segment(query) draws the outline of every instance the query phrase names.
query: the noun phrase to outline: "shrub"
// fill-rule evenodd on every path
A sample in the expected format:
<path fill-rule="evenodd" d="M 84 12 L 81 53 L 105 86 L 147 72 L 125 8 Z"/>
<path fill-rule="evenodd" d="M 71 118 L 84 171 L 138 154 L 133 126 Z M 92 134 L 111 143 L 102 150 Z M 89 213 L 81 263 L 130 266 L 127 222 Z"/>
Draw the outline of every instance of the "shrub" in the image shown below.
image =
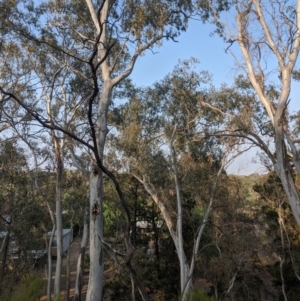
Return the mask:
<path fill-rule="evenodd" d="M 31 301 L 39 301 L 43 294 L 44 280 L 40 277 L 35 277 L 30 275 L 26 275 L 24 276 L 23 276 L 19 285 L 13 293 L 11 294 L 10 299 L 7 299 L 7 301 L 18 301 L 22 300 Z"/>
<path fill-rule="evenodd" d="M 192 301 L 215 301 L 215 299 L 214 297 L 210 297 L 205 294 L 202 290 L 198 289 L 199 290 L 194 290 L 188 294 L 188 296 L 187 300 Z"/>

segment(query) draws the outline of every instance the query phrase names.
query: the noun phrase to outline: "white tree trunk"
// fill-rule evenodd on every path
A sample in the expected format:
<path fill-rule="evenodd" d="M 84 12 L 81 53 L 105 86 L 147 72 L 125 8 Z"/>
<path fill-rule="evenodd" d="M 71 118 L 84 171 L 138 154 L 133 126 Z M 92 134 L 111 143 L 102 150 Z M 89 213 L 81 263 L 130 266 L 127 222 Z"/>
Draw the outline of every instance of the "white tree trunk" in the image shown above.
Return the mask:
<path fill-rule="evenodd" d="M 90 270 L 88 288 L 87 294 L 86 301 L 96 301 L 102 299 L 103 281 L 104 267 L 104 259 L 103 261 L 104 253 L 103 246 L 101 240 L 103 237 L 103 214 L 102 209 L 103 191 L 103 187 L 102 174 L 99 169 L 94 163 L 91 167 L 90 178 Z"/>
<path fill-rule="evenodd" d="M 53 239 L 56 230 L 56 226 L 54 218 L 54 213 L 53 216 L 53 226 L 49 241 L 48 250 L 48 263 L 47 282 L 47 301 L 51 301 L 51 294 L 52 276 L 52 256 L 51 252 Z M 52 215 L 51 216 L 52 218 Z M 46 234 L 47 236 L 47 233 Z"/>
<path fill-rule="evenodd" d="M 73 239 L 73 228 L 74 210 L 72 206 L 72 216 L 70 222 L 70 227 L 72 236 L 72 240 L 70 240 L 68 245 L 67 252 L 67 258 L 66 281 L 66 286 L 65 301 L 69 301 L 70 291 L 70 256 L 71 246 Z"/>
<path fill-rule="evenodd" d="M 265 7 L 265 3 L 257 0 L 245 2 L 243 7 L 236 6 L 237 12 L 237 27 L 238 33 L 237 40 L 243 55 L 248 77 L 267 113 L 273 126 L 275 133 L 276 163 L 274 167 L 277 173 L 280 178 L 297 224 L 300 226 L 300 197 L 291 174 L 289 163 L 287 157 L 287 152 L 285 144 L 285 140 L 287 140 L 294 156 L 293 158 L 299 177 L 300 173 L 299 154 L 297 154 L 295 145 L 289 135 L 285 118 L 291 87 L 291 80 L 292 72 L 296 64 L 300 48 L 300 0 L 296 1 L 296 21 L 295 27 L 290 29 L 290 36 L 286 40 L 286 45 L 282 45 L 282 37 L 268 27 L 268 22 L 275 24 L 280 27 L 280 21 L 285 26 L 284 21 L 278 19 L 276 11 L 268 12 Z M 263 69 L 253 58 L 253 53 L 249 50 L 248 43 L 256 44 L 252 39 L 253 37 L 247 33 L 249 24 L 247 15 L 255 13 L 260 29 L 264 36 L 274 58 L 277 62 L 281 80 L 280 95 L 278 102 L 275 107 L 270 99 L 269 99 L 265 90 L 266 83 L 264 77 Z M 257 76 L 257 70 L 260 70 L 260 76 Z M 288 50 L 283 52 L 282 47 Z M 270 152 L 266 154 L 270 157 Z M 244 8 L 244 11 L 239 10 Z"/>
<path fill-rule="evenodd" d="M 81 301 L 81 294 L 83 283 L 83 265 L 86 248 L 88 243 L 89 235 L 89 228 L 87 216 L 85 215 L 84 219 L 83 234 L 81 241 L 81 246 L 79 256 L 77 262 L 77 269 L 75 287 L 74 301 Z"/>
<path fill-rule="evenodd" d="M 89 239 L 89 226 L 88 222 L 89 218 L 89 205 L 86 205 L 84 217 L 83 222 L 83 232 L 81 241 L 81 245 L 77 261 L 77 267 L 75 285 L 74 301 L 81 301 L 81 295 L 83 284 L 83 267 L 85 254 Z M 88 170 L 76 157 L 72 149 L 70 149 L 69 152 L 70 155 L 73 163 L 77 168 L 77 169 L 85 174 L 88 174 Z M 88 198 L 90 198 L 89 195 L 88 193 Z"/>
<path fill-rule="evenodd" d="M 57 168 L 56 191 L 56 231 L 57 251 L 56 270 L 55 275 L 54 288 L 54 292 L 55 300 L 58 300 L 60 298 L 61 286 L 62 261 L 63 252 L 62 239 L 62 186 L 63 164 L 63 157 L 62 152 L 63 144 L 60 143 L 58 138 L 56 137 L 54 132 L 52 132 L 54 148 L 56 158 Z"/>
<path fill-rule="evenodd" d="M 60 298 L 61 286 L 62 257 L 62 220 L 62 191 L 63 169 L 64 169 L 63 162 L 64 157 L 63 156 L 64 140 L 57 136 L 55 130 L 51 128 L 51 134 L 56 163 L 56 197 L 55 195 L 56 213 L 55 217 L 56 225 L 56 231 L 57 253 L 57 257 L 55 277 L 54 284 L 54 297 L 56 301 Z M 54 76 L 50 94 L 46 101 L 46 107 L 48 118 L 48 120 L 51 125 L 53 124 L 53 111 L 51 106 L 52 104 L 53 89 L 55 81 L 60 71 L 58 71 Z M 66 111 L 67 109 L 65 104 L 64 109 L 64 122 L 66 126 Z"/>
<path fill-rule="evenodd" d="M 276 135 L 275 142 L 276 148 L 277 162 L 275 165 L 275 169 L 280 179 L 284 189 L 290 205 L 294 216 L 298 225 L 300 226 L 300 199 L 299 194 L 292 176 L 288 160 L 286 157 L 286 149 L 284 139 L 283 126 L 279 124 L 275 124 L 275 133 Z M 275 123 L 280 121 L 275 120 Z"/>
<path fill-rule="evenodd" d="M 26 137 L 22 136 L 22 140 L 27 144 L 32 153 L 34 160 L 35 164 L 34 175 L 34 183 L 36 188 L 38 192 L 45 200 L 46 205 L 53 225 L 52 230 L 50 237 L 48 242 L 48 232 L 46 228 L 44 228 L 46 237 L 46 244 L 48 252 L 48 262 L 47 281 L 47 301 L 51 301 L 51 296 L 52 274 L 52 257 L 51 253 L 53 237 L 54 237 L 56 229 L 56 226 L 55 215 L 50 205 L 45 196 L 42 192 L 38 183 L 38 176 L 37 172 L 38 164 L 36 153 L 34 149 L 31 145 L 25 138 Z M 48 112 L 50 112 L 49 109 Z"/>
<path fill-rule="evenodd" d="M 171 217 L 164 204 L 160 200 L 155 192 L 155 191 L 151 184 L 144 179 L 139 178 L 138 176 L 133 174 L 134 177 L 141 183 L 152 198 L 154 202 L 160 211 L 164 220 L 165 221 L 174 244 L 180 264 L 180 282 L 183 283 L 181 290 L 182 293 L 185 289 L 186 293 L 191 287 L 192 281 L 187 282 L 187 276 L 189 275 L 190 269 L 183 247 L 183 243 L 182 232 L 181 234 L 181 238 L 179 238 L 178 227 L 176 232 L 174 229 L 174 226 Z M 177 194 L 179 191 L 179 182 L 177 182 L 176 188 Z M 180 195 L 177 199 L 178 204 L 181 204 Z M 177 225 L 178 223 L 180 227 L 180 222 L 177 221 Z M 176 177 L 176 182 L 179 179 Z M 181 207 L 179 211 L 181 213 Z"/>
<path fill-rule="evenodd" d="M 86 301 L 94 301 L 101 300 L 102 296 L 103 279 L 104 277 L 103 246 L 101 241 L 103 238 L 103 215 L 102 206 L 104 190 L 103 185 L 103 172 L 93 163 L 90 169 L 90 271 L 87 297 Z M 100 99 L 98 105 L 98 116 L 96 134 L 98 154 L 101 159 L 103 159 L 104 148 L 107 134 L 107 116 L 110 99 L 112 88 L 111 82 L 108 78 L 104 82 Z"/>
<path fill-rule="evenodd" d="M 118 75 L 114 77 L 113 75 L 118 61 L 123 59 L 120 53 L 114 56 L 114 54 L 107 56 L 108 44 L 112 41 L 107 28 L 109 12 L 111 5 L 111 0 L 105 0 L 98 20 L 98 13 L 91 0 L 85 0 L 95 27 L 97 35 L 101 34 L 98 46 L 97 60 L 100 62 L 102 86 L 101 94 L 98 100 L 98 109 L 97 111 L 98 117 L 95 128 L 93 124 L 89 125 L 95 129 L 95 135 L 96 145 L 94 145 L 97 149 L 97 155 L 103 160 L 104 151 L 107 134 L 107 116 L 111 97 L 112 89 L 123 80 L 130 75 L 134 67 L 137 57 L 144 51 L 163 37 L 161 33 L 151 41 L 143 45 L 138 44 L 135 51 L 130 60 L 126 69 L 121 72 L 117 71 Z M 100 301 L 102 296 L 103 274 L 103 247 L 101 241 L 103 233 L 103 214 L 102 210 L 103 192 L 103 175 L 101 170 L 94 166 L 90 172 L 90 207 L 90 214 L 91 218 L 90 223 L 90 255 L 91 265 L 88 292 L 86 301 Z"/>
<path fill-rule="evenodd" d="M 183 246 L 184 244 L 183 238 L 182 219 L 182 204 L 179 179 L 178 174 L 177 166 L 176 153 L 175 148 L 173 144 L 174 135 L 177 127 L 175 126 L 171 140 L 171 147 L 172 161 L 176 191 L 177 207 L 177 226 L 176 230 L 177 238 L 177 247 L 176 247 L 180 264 L 180 277 L 181 293 L 183 293 L 186 285 L 188 272 L 189 272 L 189 265 L 188 265 Z"/>
<path fill-rule="evenodd" d="M 63 257 L 62 250 L 63 250 L 62 245 L 62 210 L 61 201 L 56 200 L 56 231 L 57 251 L 56 270 L 55 275 L 54 290 L 55 300 L 58 300 L 60 296 L 61 286 L 61 281 L 62 261 L 62 255 Z"/>

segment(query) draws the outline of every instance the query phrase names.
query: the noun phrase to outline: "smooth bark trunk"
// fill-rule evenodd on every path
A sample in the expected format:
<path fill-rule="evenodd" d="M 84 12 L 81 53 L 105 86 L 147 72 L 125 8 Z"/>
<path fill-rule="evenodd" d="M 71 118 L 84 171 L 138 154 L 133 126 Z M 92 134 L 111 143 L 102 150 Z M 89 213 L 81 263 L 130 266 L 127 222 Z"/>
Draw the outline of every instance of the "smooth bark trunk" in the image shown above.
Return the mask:
<path fill-rule="evenodd" d="M 87 295 L 86 301 L 96 301 L 102 299 L 103 284 L 104 268 L 104 252 L 103 245 L 101 241 L 103 237 L 103 214 L 102 210 L 103 186 L 103 178 L 102 174 L 99 169 L 96 165 L 92 164 L 91 168 L 90 177 L 90 270 Z"/>
<path fill-rule="evenodd" d="M 55 215 L 50 206 L 49 202 L 47 200 L 46 203 L 49 213 L 52 223 L 52 229 L 50 237 L 48 242 L 48 233 L 46 228 L 44 228 L 46 237 L 46 245 L 48 252 L 48 259 L 47 280 L 47 301 L 49 301 L 51 300 L 51 296 L 52 276 L 52 257 L 51 253 L 53 238 L 55 234 L 56 228 Z M 36 186 L 40 194 L 42 195 L 41 191 L 37 182 L 37 177 L 36 180 Z"/>
<path fill-rule="evenodd" d="M 196 256 L 199 250 L 200 241 L 211 212 L 219 178 L 221 175 L 226 163 L 225 159 L 223 158 L 221 165 L 217 174 L 216 179 L 211 192 L 210 201 L 202 223 L 199 227 L 194 243 L 193 254 L 191 260 L 191 264 L 189 265 L 183 246 L 182 225 L 182 205 L 180 193 L 180 184 L 176 167 L 176 154 L 175 149 L 171 147 L 172 162 L 174 174 L 174 179 L 176 188 L 177 206 L 177 227 L 175 232 L 172 219 L 164 204 L 160 200 L 152 184 L 146 181 L 145 178 L 141 178 L 133 173 L 133 175 L 144 187 L 149 194 L 160 211 L 162 216 L 165 221 L 174 244 L 180 264 L 180 276 L 182 300 L 187 300 L 187 297 L 192 287 L 192 278 L 195 264 Z"/>
<path fill-rule="evenodd" d="M 55 300 L 58 300 L 60 296 L 61 288 L 61 281 L 62 261 L 62 255 L 63 257 L 62 250 L 62 226 L 61 203 L 60 201 L 56 201 L 56 226 L 57 224 L 56 231 L 57 252 L 56 267 L 55 275 L 54 288 L 54 292 Z"/>
<path fill-rule="evenodd" d="M 145 189 L 149 194 L 160 211 L 164 220 L 165 220 L 167 226 L 175 247 L 180 265 L 180 280 L 183 278 L 187 284 L 185 287 L 186 292 L 190 287 L 192 282 L 187 283 L 187 278 L 185 278 L 189 273 L 190 270 L 189 265 L 183 248 L 182 246 L 183 240 L 182 238 L 181 243 L 178 237 L 178 231 L 175 231 L 174 228 L 173 222 L 170 215 L 165 206 L 160 200 L 154 189 L 154 188 L 151 183 L 149 183 L 144 179 L 142 179 L 135 175 L 133 175 L 144 187 Z"/>
<path fill-rule="evenodd" d="M 85 254 L 89 239 L 89 226 L 88 222 L 89 218 L 89 201 L 86 205 L 85 212 L 83 220 L 83 232 L 81 242 L 80 249 L 77 260 L 77 267 L 75 285 L 74 301 L 81 301 L 81 296 L 83 284 L 83 272 L 84 266 L 83 268 Z M 80 162 L 76 157 L 72 149 L 70 149 L 69 152 L 70 155 L 73 163 L 77 168 L 77 169 L 87 175 L 89 171 L 87 167 Z M 87 199 L 89 199 L 89 190 L 88 192 Z"/>
<path fill-rule="evenodd" d="M 276 136 L 275 141 L 277 159 L 277 163 L 275 165 L 275 169 L 280 179 L 286 195 L 289 201 L 290 206 L 297 223 L 300 227 L 300 200 L 299 193 L 296 187 L 294 180 L 292 176 L 291 171 L 288 160 L 286 156 L 286 148 L 284 140 L 283 125 L 275 125 L 275 132 Z"/>
<path fill-rule="evenodd" d="M 238 32 L 237 41 L 242 52 L 247 69 L 247 74 L 249 79 L 268 115 L 275 132 L 276 163 L 274 165 L 275 170 L 280 178 L 297 224 L 300 226 L 300 197 L 291 174 L 285 143 L 287 141 L 293 154 L 293 159 L 299 177 L 300 173 L 299 155 L 296 147 L 290 136 L 285 115 L 288 108 L 288 101 L 290 94 L 291 87 L 292 73 L 298 58 L 300 47 L 300 1 L 298 0 L 295 6 L 296 17 L 294 30 L 290 29 L 290 36 L 287 40 L 287 44 L 283 46 L 288 50 L 282 53 L 282 39 L 269 29 L 267 19 L 279 24 L 275 12 L 269 13 L 265 9 L 261 1 L 253 0 L 244 7 L 245 11 L 240 11 L 237 5 L 237 28 Z M 263 80 L 262 83 L 256 73 L 258 68 L 254 68 L 253 57 L 253 53 L 249 51 L 248 43 L 251 38 L 247 35 L 248 15 L 254 11 L 267 43 L 277 61 L 280 74 L 281 85 L 280 90 L 280 95 L 276 107 L 268 97 L 265 88 L 267 84 L 264 79 L 264 74 L 262 68 L 260 68 L 260 76 Z M 266 153 L 273 162 L 269 149 Z"/>
<path fill-rule="evenodd" d="M 90 170 L 90 271 L 88 288 L 86 301 L 96 301 L 101 300 L 103 288 L 104 270 L 104 264 L 103 260 L 104 256 L 104 251 L 102 242 L 103 236 L 103 212 L 102 207 L 104 187 L 103 186 L 103 173 L 95 163 L 92 163 Z M 110 79 L 105 79 L 98 105 L 98 114 L 96 135 L 98 155 L 103 160 L 104 149 L 107 133 L 107 115 L 113 86 L 112 85 Z"/>
<path fill-rule="evenodd" d="M 87 217 L 85 214 L 84 220 L 83 235 L 81 241 L 81 246 L 80 251 L 77 262 L 77 269 L 75 287 L 74 301 L 81 301 L 81 295 L 83 284 L 83 266 L 86 248 L 88 243 L 89 233 L 89 229 Z"/>
<path fill-rule="evenodd" d="M 43 223 L 42 222 L 43 229 L 44 227 L 45 233 L 46 248 L 48 251 L 48 259 L 47 278 L 47 301 L 51 301 L 51 297 L 52 275 L 52 257 L 51 253 L 53 238 L 55 234 L 56 228 L 56 226 L 55 215 L 49 203 L 46 198 L 46 197 L 42 192 L 39 186 L 38 181 L 38 176 L 37 171 L 38 163 L 36 154 L 33 148 L 23 136 L 23 141 L 27 144 L 31 151 L 33 155 L 35 164 L 34 176 L 34 180 L 35 186 L 38 192 L 44 199 L 51 219 L 52 225 L 52 229 L 50 237 L 48 242 L 48 232 Z"/>
<path fill-rule="evenodd" d="M 63 162 L 64 156 L 63 158 L 64 139 L 61 139 L 61 137 L 58 137 L 54 129 L 51 129 L 51 134 L 56 163 L 56 193 L 55 197 L 56 211 L 55 217 L 56 227 L 56 238 L 57 248 L 56 255 L 57 255 L 55 276 L 54 285 L 54 297 L 56 301 L 60 298 L 61 288 L 62 257 L 62 219 L 62 191 L 63 169 L 64 169 Z M 49 97 L 47 98 L 46 107 L 48 118 L 49 123 L 53 126 L 53 115 L 52 117 L 53 110 L 51 106 L 52 103 L 53 89 L 55 81 L 61 70 L 59 70 L 54 76 Z M 66 103 L 65 101 L 64 112 L 64 122 L 66 126 Z"/>
<path fill-rule="evenodd" d="M 135 301 L 135 283 L 132 277 L 131 278 L 131 287 L 132 285 L 131 290 L 131 300 L 134 301 Z"/>
<path fill-rule="evenodd" d="M 128 64 L 127 68 L 122 72 L 116 72 L 119 74 L 114 76 L 115 69 L 118 64 L 121 54 L 107 56 L 111 37 L 107 28 L 108 23 L 109 10 L 111 6 L 111 0 L 102 1 L 101 14 L 97 12 L 91 0 L 85 0 L 97 33 L 99 40 L 97 51 L 97 60 L 100 64 L 102 80 L 102 87 L 100 96 L 98 98 L 97 120 L 95 125 L 91 118 L 89 119 L 91 128 L 95 133 L 93 138 L 98 157 L 103 161 L 103 157 L 107 132 L 107 116 L 111 98 L 111 94 L 114 87 L 131 74 L 138 56 L 144 51 L 163 37 L 162 33 L 150 42 L 142 46 L 138 45 Z M 90 192 L 90 214 L 91 218 L 90 223 L 90 256 L 91 264 L 87 301 L 100 301 L 102 296 L 103 276 L 103 248 L 102 244 L 103 226 L 103 214 L 102 210 L 103 192 L 102 172 L 99 168 L 94 166 L 90 172 L 90 186 L 92 190 Z M 126 264 L 144 300 L 148 299 L 147 295 L 136 274 L 130 263 L 133 250 L 129 237 L 130 233 L 128 231 L 126 244 L 127 250 L 128 260 Z M 121 200 L 124 208 L 124 200 Z"/>
<path fill-rule="evenodd" d="M 284 256 L 282 259 L 279 255 L 280 265 L 280 273 L 281 279 L 282 285 L 281 283 L 282 293 L 285 301 L 288 301 L 287 295 L 285 289 L 285 281 L 283 271 L 283 267 L 285 260 Z"/>
<path fill-rule="evenodd" d="M 62 262 L 63 251 L 62 240 L 62 179 L 63 169 L 62 148 L 59 142 L 57 137 L 54 137 L 54 144 L 57 166 L 57 171 L 56 194 L 56 233 L 57 251 L 56 270 L 55 274 L 54 291 L 55 300 L 58 300 L 60 298 L 61 288 L 61 284 Z"/>
<path fill-rule="evenodd" d="M 189 269 L 186 258 L 183 246 L 184 244 L 183 238 L 182 219 L 182 204 L 179 179 L 178 174 L 177 166 L 176 153 L 173 143 L 173 138 L 172 136 L 171 145 L 172 162 L 173 168 L 175 185 L 176 189 L 177 209 L 177 226 L 176 230 L 177 236 L 177 253 L 180 264 L 180 277 L 181 293 L 185 292 L 184 291 L 187 280 Z M 173 135 L 174 133 L 175 135 L 176 128 L 175 126 Z"/>
<path fill-rule="evenodd" d="M 71 246 L 73 238 L 72 239 L 69 243 L 67 250 L 67 268 L 66 275 L 67 273 L 66 280 L 66 291 L 65 300 L 68 301 L 69 301 L 70 289 L 70 256 Z M 73 236 L 73 226 L 74 212 L 73 208 L 72 207 L 72 211 L 73 213 L 70 222 L 70 227 L 72 236 Z"/>
<path fill-rule="evenodd" d="M 52 257 L 51 253 L 53 238 L 55 234 L 56 229 L 56 225 L 54 221 L 52 231 L 50 236 L 48 248 L 48 266 L 47 283 L 47 301 L 51 301 L 51 294 L 52 276 Z"/>

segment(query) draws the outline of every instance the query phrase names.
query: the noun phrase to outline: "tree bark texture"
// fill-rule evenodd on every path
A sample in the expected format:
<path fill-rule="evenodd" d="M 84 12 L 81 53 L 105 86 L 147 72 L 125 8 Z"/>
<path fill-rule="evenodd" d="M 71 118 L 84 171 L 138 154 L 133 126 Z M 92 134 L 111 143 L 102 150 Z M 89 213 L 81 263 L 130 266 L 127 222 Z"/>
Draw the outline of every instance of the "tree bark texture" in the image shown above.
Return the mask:
<path fill-rule="evenodd" d="M 56 193 L 56 231 L 57 253 L 56 268 L 54 286 L 54 292 L 55 300 L 58 300 L 60 298 L 61 286 L 62 261 L 63 252 L 62 239 L 62 183 L 63 167 L 62 148 L 57 137 L 54 136 L 56 134 L 53 134 L 54 147 L 55 154 L 56 158 L 57 168 Z"/>
<path fill-rule="evenodd" d="M 103 281 L 104 273 L 104 252 L 103 245 L 101 241 L 103 237 L 103 214 L 102 210 L 103 192 L 103 178 L 102 174 L 97 166 L 92 162 L 90 177 L 90 270 L 87 294 L 86 301 L 94 301 L 102 299 Z"/>
<path fill-rule="evenodd" d="M 280 178 L 297 224 L 300 226 L 300 197 L 291 173 L 291 169 L 287 155 L 286 141 L 293 155 L 293 161 L 295 165 L 298 176 L 300 176 L 300 167 L 299 156 L 285 120 L 285 115 L 287 108 L 290 94 L 292 73 L 297 60 L 300 48 L 300 1 L 297 0 L 295 22 L 294 27 L 295 31 L 290 30 L 290 38 L 285 46 L 288 51 L 282 52 L 281 37 L 276 35 L 269 26 L 267 20 L 268 19 L 278 26 L 280 21 L 276 17 L 275 12 L 269 16 L 269 12 L 264 11 L 263 3 L 257 0 L 253 0 L 240 7 L 236 5 L 237 15 L 237 40 L 243 55 L 248 77 L 267 113 L 269 117 L 275 133 L 276 162 L 274 168 Z M 278 70 L 280 73 L 281 86 L 278 101 L 275 107 L 270 99 L 269 99 L 265 90 L 266 83 L 264 77 L 263 69 L 254 59 L 252 54 L 249 49 L 249 43 L 253 43 L 251 34 L 248 33 L 249 20 L 248 15 L 255 13 L 257 20 L 271 53 L 278 63 Z M 257 69 L 260 70 L 261 83 L 257 75 Z M 270 157 L 270 152 L 265 153 Z M 275 158 L 270 158 L 273 162 Z"/>

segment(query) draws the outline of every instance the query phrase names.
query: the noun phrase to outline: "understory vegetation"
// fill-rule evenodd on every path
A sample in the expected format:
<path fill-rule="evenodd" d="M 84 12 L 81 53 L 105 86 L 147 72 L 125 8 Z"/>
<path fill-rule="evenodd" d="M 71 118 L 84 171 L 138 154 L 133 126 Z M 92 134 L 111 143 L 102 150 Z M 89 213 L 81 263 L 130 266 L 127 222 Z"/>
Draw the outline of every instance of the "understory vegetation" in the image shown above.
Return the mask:
<path fill-rule="evenodd" d="M 265 300 L 283 300 L 282 287 L 283 282 L 289 300 L 298 300 L 298 293 L 300 249 L 299 238 L 300 233 L 294 221 L 279 180 L 274 171 L 263 175 L 241 176 L 227 175 L 224 171 L 220 177 L 211 213 L 201 239 L 200 249 L 196 256 L 193 280 L 193 288 L 188 295 L 189 300 Z M 46 281 L 44 271 L 48 261 L 42 257 L 38 262 L 28 258 L 28 254 L 33 250 L 45 248 L 44 234 L 46 230 L 51 228 L 51 221 L 44 202 L 39 193 L 44 193 L 49 197 L 49 204 L 53 205 L 51 190 L 55 190 L 55 173 L 37 170 L 41 189 L 38 193 L 33 186 L 33 173 L 27 168 L 26 161 L 21 149 L 9 142 L 2 142 L 1 169 L 2 178 L 1 187 L 2 198 L 1 209 L 4 218 L 9 216 L 13 222 L 10 226 L 11 236 L 10 241 L 19 256 L 13 260 L 7 253 L 1 287 L 1 300 L 25 300 L 37 300 L 45 294 Z M 153 201 L 140 182 L 132 176 L 121 173 L 119 179 L 127 198 L 132 218 L 132 240 L 135 250 L 132 263 L 145 286 L 150 300 L 176 300 L 180 299 L 178 256 L 167 227 Z M 214 178 L 209 176 L 213 170 L 218 168 L 218 160 L 206 157 L 203 153 L 196 156 L 188 152 L 178 162 L 181 186 L 184 247 L 187 259 L 193 255 L 194 240 L 206 212 Z M 104 291 L 109 291 L 110 300 L 131 300 L 132 290 L 136 290 L 124 266 L 124 262 L 115 250 L 121 253 L 124 251 L 124 230 L 126 223 L 116 193 L 109 180 L 104 177 L 105 199 L 105 224 L 104 229 L 106 270 L 110 271 L 104 281 Z M 72 215 L 74 223 L 82 236 L 83 222 L 82 217 L 85 209 L 87 195 L 86 176 L 75 171 L 66 170 L 64 178 L 63 217 L 65 229 L 70 227 L 69 221 Z M 159 194 L 174 219 L 175 190 L 172 175 L 162 174 L 162 163 L 153 161 L 151 169 Z M 89 270 L 89 256 L 85 255 L 84 270 Z M 14 156 L 14 165 L 5 159 L 8 153 Z"/>
<path fill-rule="evenodd" d="M 213 301 L 264 300 L 297 301 L 300 294 L 300 151 L 300 112 L 294 101 L 300 78 L 298 57 L 300 50 L 300 0 L 105 0 L 101 1 L 91 0 L 1 0 L 0 5 L 0 299 L 6 301 L 67 300 L 79 301 L 122 300 Z M 209 70 L 200 70 L 199 59 L 184 57 L 162 78 L 147 86 L 138 86 L 133 72 L 141 56 L 153 54 L 165 43 L 176 42 L 182 33 L 189 30 L 189 23 L 199 21 L 196 39 L 201 39 L 203 23 L 210 23 L 211 38 L 222 41 L 223 52 L 234 59 L 236 72 L 221 83 L 215 82 Z M 232 163 L 241 162 L 246 152 L 261 166 L 260 173 L 240 177 L 238 168 L 231 174 L 228 168 Z M 76 256 L 72 250 L 74 237 L 77 245 Z M 202 60 L 215 59 L 213 52 Z M 155 71 L 162 66 L 150 66 Z M 141 75 L 147 77 L 149 69 Z"/>

